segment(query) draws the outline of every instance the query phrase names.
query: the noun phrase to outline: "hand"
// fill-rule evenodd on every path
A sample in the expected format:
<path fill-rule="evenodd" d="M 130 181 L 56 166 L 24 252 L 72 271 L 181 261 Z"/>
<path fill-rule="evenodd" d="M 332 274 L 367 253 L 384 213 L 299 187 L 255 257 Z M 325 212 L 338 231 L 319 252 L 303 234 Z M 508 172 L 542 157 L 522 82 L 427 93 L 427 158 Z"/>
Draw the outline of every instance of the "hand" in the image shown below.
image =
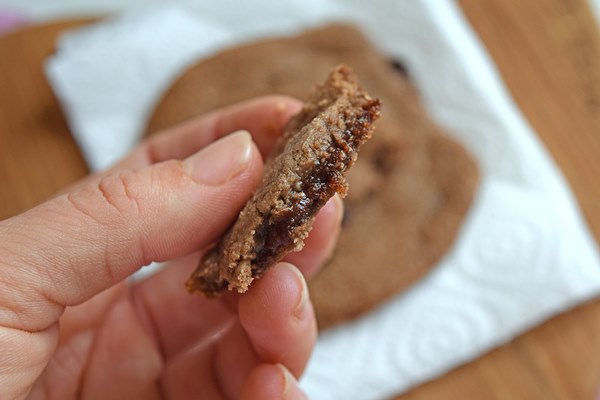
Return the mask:
<path fill-rule="evenodd" d="M 286 120 L 301 107 L 297 101 L 282 97 L 265 97 L 220 110 L 154 136 L 139 146 L 130 156 L 106 173 L 92 176 L 59 195 L 21 215 L 0 222 L 0 398 L 71 399 L 137 399 L 304 398 L 295 381 L 303 371 L 316 340 L 316 322 L 302 273 L 312 275 L 332 250 L 341 219 L 341 201 L 336 196 L 321 211 L 304 249 L 270 270 L 242 296 L 230 292 L 215 301 L 187 294 L 183 284 L 198 262 L 202 250 L 218 238 L 231 223 L 262 177 L 262 154 L 268 153 Z M 123 280 L 151 261 L 170 261 L 169 266 L 147 280 L 132 285 Z M 246 128 L 253 136 L 243 133 L 227 134 Z"/>

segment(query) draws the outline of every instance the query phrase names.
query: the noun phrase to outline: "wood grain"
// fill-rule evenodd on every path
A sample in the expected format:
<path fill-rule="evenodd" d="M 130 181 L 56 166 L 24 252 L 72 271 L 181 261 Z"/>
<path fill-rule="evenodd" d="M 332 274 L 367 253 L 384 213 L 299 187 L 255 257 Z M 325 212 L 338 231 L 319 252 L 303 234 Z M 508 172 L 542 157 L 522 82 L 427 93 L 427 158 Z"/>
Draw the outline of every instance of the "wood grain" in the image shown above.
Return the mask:
<path fill-rule="evenodd" d="M 44 59 L 54 51 L 54 44 L 59 33 L 66 29 L 77 26 L 88 21 L 67 21 L 26 29 L 0 38 L 0 220 L 16 214 L 32 207 L 65 185 L 84 176 L 88 170 L 71 135 L 57 101 L 46 80 L 43 71 Z"/>
<path fill-rule="evenodd" d="M 529 121 L 566 175 L 596 236 L 600 238 L 600 177 L 598 169 L 600 165 L 600 48 L 600 33 L 587 2 L 582 0 L 537 0 L 533 1 L 511 0 L 461 0 L 464 12 L 493 57 L 514 98 Z"/>
<path fill-rule="evenodd" d="M 585 0 L 458 0 L 466 15 L 493 57 L 514 98 L 569 180 L 594 234 L 600 239 L 600 65 L 600 34 Z M 64 185 L 86 174 L 87 169 L 72 139 L 59 107 L 44 77 L 42 68 L 44 58 L 53 51 L 55 37 L 64 29 L 79 25 L 83 21 L 67 21 L 28 29 L 0 38 L 0 220 L 33 206 Z M 404 400 L 445 399 L 595 399 L 600 385 L 600 299 L 557 317 L 473 362 L 421 386 L 398 398 Z"/>

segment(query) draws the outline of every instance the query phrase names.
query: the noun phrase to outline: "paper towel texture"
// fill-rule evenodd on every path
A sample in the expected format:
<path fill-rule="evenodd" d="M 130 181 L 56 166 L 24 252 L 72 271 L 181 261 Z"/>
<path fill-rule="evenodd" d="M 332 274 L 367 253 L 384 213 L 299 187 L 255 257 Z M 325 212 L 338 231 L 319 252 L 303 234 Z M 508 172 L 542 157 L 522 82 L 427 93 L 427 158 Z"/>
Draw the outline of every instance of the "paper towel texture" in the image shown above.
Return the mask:
<path fill-rule="evenodd" d="M 453 2 L 446 0 L 425 0 L 408 2 L 389 0 L 242 2 L 227 0 L 205 4 L 193 3 L 127 14 L 109 22 L 64 37 L 57 54 L 48 61 L 47 74 L 68 115 L 69 123 L 92 168 L 104 168 L 120 157 L 137 141 L 150 111 L 166 87 L 188 64 L 225 46 L 270 35 L 293 32 L 331 20 L 355 21 L 385 53 L 406 63 L 432 117 L 473 152 L 482 170 L 482 186 L 454 249 L 427 279 L 371 314 L 355 322 L 328 332 L 321 337 L 301 384 L 312 399 L 378 399 L 392 396 L 477 356 L 547 318 L 599 293 L 600 287 L 600 265 L 597 252 L 564 179 L 506 93 L 492 65 Z"/>

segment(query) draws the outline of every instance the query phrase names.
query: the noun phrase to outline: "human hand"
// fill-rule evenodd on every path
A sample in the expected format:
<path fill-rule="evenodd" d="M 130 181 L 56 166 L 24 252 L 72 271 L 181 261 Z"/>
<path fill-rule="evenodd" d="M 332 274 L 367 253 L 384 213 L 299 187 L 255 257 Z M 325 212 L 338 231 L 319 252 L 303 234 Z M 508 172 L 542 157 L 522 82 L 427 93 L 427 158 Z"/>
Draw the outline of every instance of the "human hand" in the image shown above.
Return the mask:
<path fill-rule="evenodd" d="M 244 294 L 228 293 L 215 301 L 186 293 L 183 283 L 198 263 L 201 251 L 211 244 L 229 226 L 262 177 L 262 154 L 268 153 L 287 119 L 301 107 L 297 101 L 282 97 L 265 97 L 223 109 L 151 137 L 109 172 L 92 176 L 54 198 L 18 216 L 0 222 L 0 398 L 68 399 L 72 398 L 129 399 L 243 398 L 254 399 L 304 398 L 295 381 L 303 371 L 316 340 L 316 322 L 302 274 L 311 275 L 332 251 L 341 218 L 341 200 L 336 196 L 321 210 L 303 251 L 289 256 L 286 262 L 271 269 Z M 143 282 L 128 284 L 123 280 L 151 261 L 170 261 L 169 266 Z M 222 137 L 242 128 L 253 134 L 238 133 Z"/>

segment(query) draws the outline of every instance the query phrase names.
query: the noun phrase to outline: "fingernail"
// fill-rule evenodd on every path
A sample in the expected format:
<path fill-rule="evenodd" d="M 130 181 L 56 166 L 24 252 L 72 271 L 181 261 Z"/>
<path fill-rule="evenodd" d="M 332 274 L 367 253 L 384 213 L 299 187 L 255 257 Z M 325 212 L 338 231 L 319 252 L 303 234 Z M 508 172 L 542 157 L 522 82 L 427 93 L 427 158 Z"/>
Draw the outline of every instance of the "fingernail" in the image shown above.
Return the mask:
<path fill-rule="evenodd" d="M 295 377 L 292 374 L 286 367 L 281 364 L 274 364 L 280 370 L 282 382 L 282 391 L 280 397 L 283 400 L 289 400 L 293 399 L 295 400 L 308 399 L 299 387 Z"/>
<path fill-rule="evenodd" d="M 281 263 L 290 270 L 296 279 L 299 286 L 301 288 L 299 298 L 293 312 L 294 316 L 299 319 L 303 319 L 306 315 L 308 308 L 309 298 L 309 294 L 305 279 L 300 271 L 294 265 L 287 263 Z"/>
<path fill-rule="evenodd" d="M 337 194 L 335 196 L 336 202 L 338 205 L 338 224 L 341 224 L 344 214 L 345 206 L 343 201 L 341 197 Z"/>
<path fill-rule="evenodd" d="M 282 383 L 282 389 L 281 398 L 284 399 L 288 397 L 290 386 L 293 381 L 291 382 L 293 379 L 290 372 L 281 364 L 277 363 L 279 364 L 275 364 L 275 365 L 280 371 Z"/>
<path fill-rule="evenodd" d="M 335 219 L 336 225 L 340 225 L 342 221 L 344 214 L 344 205 L 343 201 L 337 192 L 332 198 L 330 201 L 331 201 L 331 205 L 329 205 L 329 201 L 326 205 L 327 206 L 334 207 L 336 219 L 336 221 Z"/>
<path fill-rule="evenodd" d="M 244 170 L 250 161 L 252 152 L 252 139 L 249 133 L 244 130 L 240 130 L 233 133 L 213 143 L 184 161 L 184 168 L 196 182 L 203 184 L 214 186 L 222 185 L 236 176 Z"/>

